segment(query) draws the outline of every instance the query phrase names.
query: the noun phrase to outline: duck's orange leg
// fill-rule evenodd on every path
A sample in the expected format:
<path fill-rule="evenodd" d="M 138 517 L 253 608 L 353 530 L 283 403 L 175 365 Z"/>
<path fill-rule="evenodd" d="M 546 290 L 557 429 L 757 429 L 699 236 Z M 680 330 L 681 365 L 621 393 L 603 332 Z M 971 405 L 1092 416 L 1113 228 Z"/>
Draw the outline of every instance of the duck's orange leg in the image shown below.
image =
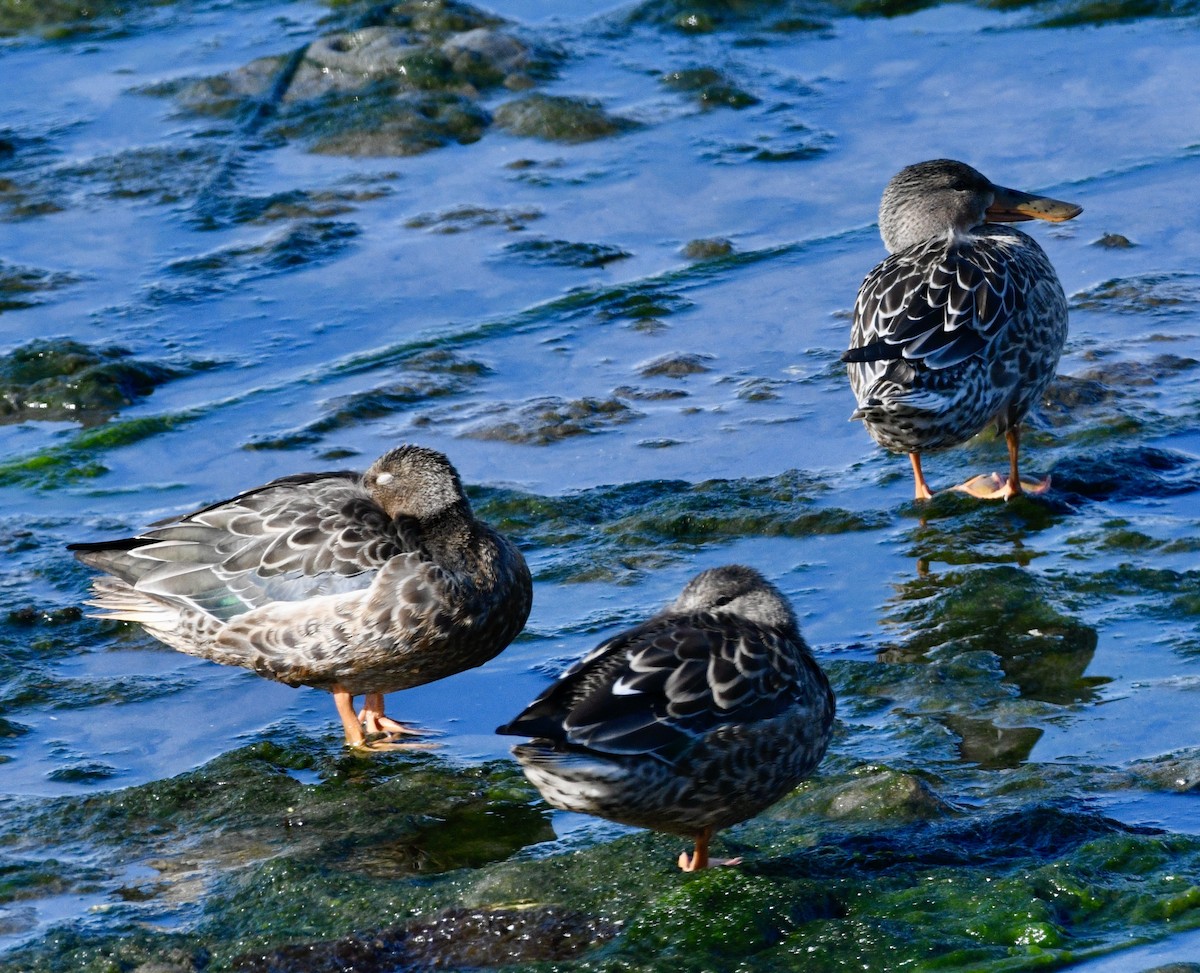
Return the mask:
<path fill-rule="evenodd" d="M 708 867 L 737 865 L 742 862 L 742 858 L 724 859 L 711 859 L 709 855 L 709 844 L 714 832 L 713 827 L 709 826 L 701 830 L 696 836 L 693 854 L 689 855 L 686 851 L 680 854 L 678 861 L 679 868 L 685 872 L 698 871 Z"/>
<path fill-rule="evenodd" d="M 354 709 L 352 696 L 342 685 L 338 684 L 333 686 L 332 690 L 335 706 L 343 724 L 346 740 L 346 745 L 353 748 L 362 748 L 365 741 L 365 736 L 362 725 Z"/>
<path fill-rule="evenodd" d="M 925 479 L 922 468 L 920 454 L 916 452 L 910 452 L 909 457 L 913 469 L 915 489 L 915 500 L 922 501 L 931 499 L 933 495 Z"/>

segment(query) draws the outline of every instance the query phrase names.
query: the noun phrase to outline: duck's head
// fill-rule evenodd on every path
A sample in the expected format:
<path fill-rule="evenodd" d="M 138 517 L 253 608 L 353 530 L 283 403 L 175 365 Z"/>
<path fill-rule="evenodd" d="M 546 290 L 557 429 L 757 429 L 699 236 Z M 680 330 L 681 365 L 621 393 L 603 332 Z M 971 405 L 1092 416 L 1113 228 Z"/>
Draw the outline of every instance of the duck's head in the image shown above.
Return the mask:
<path fill-rule="evenodd" d="M 1078 205 L 995 185 L 978 171 L 964 163 L 943 159 L 924 162 L 906 167 L 893 177 L 883 192 L 879 213 L 880 232 L 888 251 L 894 253 L 930 239 L 952 233 L 966 233 L 986 222 L 1014 222 L 1035 219 L 1057 222 L 1071 219 L 1083 211 Z"/>
<path fill-rule="evenodd" d="M 701 611 L 735 615 L 760 625 L 796 629 L 797 624 L 792 608 L 785 597 L 755 569 L 740 565 L 727 565 L 703 571 L 691 580 L 668 610 L 674 612 L 694 612 Z"/>
<path fill-rule="evenodd" d="M 364 486 L 376 501 L 391 517 L 406 516 L 421 520 L 436 517 L 454 507 L 468 505 L 458 473 L 443 453 L 425 447 L 406 444 L 390 450 L 372 464 L 363 477 Z"/>

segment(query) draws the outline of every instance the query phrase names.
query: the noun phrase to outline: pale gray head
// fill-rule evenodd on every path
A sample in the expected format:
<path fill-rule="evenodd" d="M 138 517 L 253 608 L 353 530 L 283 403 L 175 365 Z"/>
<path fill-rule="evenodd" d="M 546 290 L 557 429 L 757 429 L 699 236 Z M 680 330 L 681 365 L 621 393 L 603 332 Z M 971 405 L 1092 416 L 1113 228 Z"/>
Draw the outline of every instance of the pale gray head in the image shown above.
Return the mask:
<path fill-rule="evenodd" d="M 742 565 L 727 565 L 722 567 L 705 570 L 689 581 L 677 599 L 669 606 L 668 611 L 679 612 L 705 611 L 739 616 L 760 625 L 798 629 L 794 614 L 786 598 L 756 570 Z"/>
<path fill-rule="evenodd" d="M 879 213 L 880 232 L 888 251 L 894 253 L 936 237 L 968 232 L 986 222 L 1015 222 L 1033 219 L 1042 219 L 1056 222 L 1073 218 L 1083 210 L 1077 205 L 996 185 L 972 167 L 958 161 L 939 159 L 908 166 L 891 179 L 883 193 Z"/>
<path fill-rule="evenodd" d="M 363 484 L 373 498 L 391 517 L 406 516 L 422 520 L 435 517 L 458 505 L 469 509 L 457 471 L 441 452 L 415 445 L 403 445 L 389 451 L 373 463 L 363 476 Z"/>

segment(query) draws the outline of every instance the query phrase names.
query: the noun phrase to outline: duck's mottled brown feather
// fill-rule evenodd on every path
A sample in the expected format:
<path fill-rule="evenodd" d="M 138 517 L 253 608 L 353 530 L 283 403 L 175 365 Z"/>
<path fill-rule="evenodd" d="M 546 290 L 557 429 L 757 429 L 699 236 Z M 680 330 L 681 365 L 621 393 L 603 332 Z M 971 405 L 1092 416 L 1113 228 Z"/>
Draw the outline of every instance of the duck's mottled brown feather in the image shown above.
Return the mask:
<path fill-rule="evenodd" d="M 452 465 L 438 452 L 408 445 L 387 453 L 366 474 L 343 472 L 289 476 L 180 517 L 162 521 L 132 539 L 71 545 L 82 562 L 107 573 L 93 583 L 93 603 L 107 617 L 140 622 L 153 635 L 179 651 L 243 667 L 289 684 L 345 689 L 353 694 L 384 693 L 425 683 L 480 664 L 495 656 L 521 631 L 531 606 L 531 580 L 522 555 L 505 537 L 474 518 Z"/>
<path fill-rule="evenodd" d="M 711 570 L 694 579 L 679 600 L 658 616 L 601 644 L 498 732 L 535 738 L 513 751 L 549 803 L 635 825 L 692 835 L 707 827 L 721 828 L 758 813 L 794 787 L 817 766 L 829 742 L 835 704 L 829 684 L 800 635 L 786 601 L 756 571 L 737 565 Z M 694 605 L 687 592 L 699 583 L 734 594 Z"/>

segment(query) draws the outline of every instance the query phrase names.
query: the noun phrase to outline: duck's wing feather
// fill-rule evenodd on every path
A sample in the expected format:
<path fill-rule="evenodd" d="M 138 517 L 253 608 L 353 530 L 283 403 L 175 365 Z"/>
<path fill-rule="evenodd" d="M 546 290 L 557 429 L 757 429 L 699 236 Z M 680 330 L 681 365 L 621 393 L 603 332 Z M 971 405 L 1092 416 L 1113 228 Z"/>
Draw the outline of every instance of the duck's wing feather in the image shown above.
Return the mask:
<path fill-rule="evenodd" d="M 1020 249 L 1004 246 L 985 235 L 950 241 L 936 239 L 890 256 L 867 276 L 858 294 L 850 349 L 842 356 L 844 362 L 884 362 L 902 359 L 933 369 L 948 368 L 984 351 L 1025 305 L 1047 263 L 1035 241 L 1025 236 Z"/>
<path fill-rule="evenodd" d="M 698 737 L 722 725 L 772 718 L 793 706 L 807 684 L 801 679 L 803 651 L 792 640 L 795 636 L 710 613 L 661 616 L 600 645 L 551 686 L 520 715 L 497 732 L 544 738 L 563 744 L 611 754 L 650 754 L 669 761 Z"/>
<path fill-rule="evenodd" d="M 114 541 L 70 545 L 84 563 L 112 574 L 139 591 L 188 604 L 223 620 L 272 602 L 289 601 L 365 588 L 387 559 L 418 544 L 407 523 L 390 519 L 363 488 L 359 474 L 347 473 L 292 475 L 178 518 L 160 522 L 135 537 Z"/>

